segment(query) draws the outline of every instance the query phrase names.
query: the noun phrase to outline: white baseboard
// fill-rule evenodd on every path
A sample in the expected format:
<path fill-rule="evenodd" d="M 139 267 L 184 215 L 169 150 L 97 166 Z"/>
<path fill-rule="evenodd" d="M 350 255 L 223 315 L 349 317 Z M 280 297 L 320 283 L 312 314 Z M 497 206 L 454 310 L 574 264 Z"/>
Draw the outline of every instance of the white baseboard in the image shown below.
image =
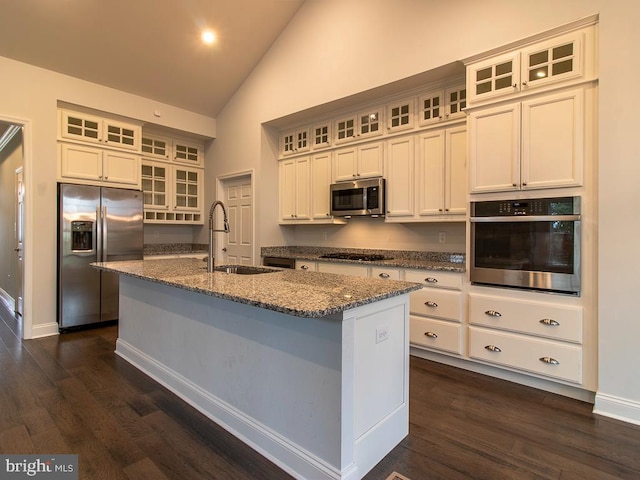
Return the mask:
<path fill-rule="evenodd" d="M 33 339 L 43 337 L 55 335 L 59 335 L 58 322 L 51 322 L 44 324 L 32 325 L 31 331 L 31 335 L 29 338 Z"/>
<path fill-rule="evenodd" d="M 7 293 L 4 289 L 0 288 L 0 302 L 2 302 L 6 307 L 9 311 L 13 312 L 15 309 L 15 301 L 13 297 Z"/>
<path fill-rule="evenodd" d="M 640 425 L 640 402 L 601 393 L 596 393 L 593 413 L 600 415 L 605 416 L 633 424 Z"/>
<path fill-rule="evenodd" d="M 210 393 L 202 389 L 181 375 L 150 357 L 124 340 L 117 339 L 115 353 L 152 378 L 219 425 L 296 478 L 320 480 L 356 480 L 358 471 L 352 467 L 340 472 L 297 445 L 279 435 Z"/>

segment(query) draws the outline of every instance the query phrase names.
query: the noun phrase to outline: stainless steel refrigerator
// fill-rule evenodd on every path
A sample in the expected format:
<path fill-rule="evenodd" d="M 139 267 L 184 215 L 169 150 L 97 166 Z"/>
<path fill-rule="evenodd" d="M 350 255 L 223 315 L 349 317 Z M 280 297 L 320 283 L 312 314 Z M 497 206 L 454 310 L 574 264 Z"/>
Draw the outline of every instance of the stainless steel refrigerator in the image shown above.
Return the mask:
<path fill-rule="evenodd" d="M 119 312 L 119 275 L 90 268 L 90 262 L 103 261 L 138 260 L 143 258 L 143 213 L 142 192 L 124 189 L 66 184 L 58 184 L 58 323 L 61 331 L 73 327 L 117 320 Z"/>

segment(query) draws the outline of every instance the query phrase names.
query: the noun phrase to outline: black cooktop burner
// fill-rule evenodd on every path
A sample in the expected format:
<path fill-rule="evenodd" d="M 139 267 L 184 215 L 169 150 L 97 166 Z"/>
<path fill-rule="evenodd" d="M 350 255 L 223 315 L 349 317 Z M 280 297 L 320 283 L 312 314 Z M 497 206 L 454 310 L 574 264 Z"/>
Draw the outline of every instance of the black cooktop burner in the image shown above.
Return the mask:
<path fill-rule="evenodd" d="M 374 261 L 389 260 L 390 258 L 380 254 L 369 254 L 347 253 L 340 252 L 336 253 L 332 253 L 321 255 L 320 258 L 339 259 L 359 261 Z"/>

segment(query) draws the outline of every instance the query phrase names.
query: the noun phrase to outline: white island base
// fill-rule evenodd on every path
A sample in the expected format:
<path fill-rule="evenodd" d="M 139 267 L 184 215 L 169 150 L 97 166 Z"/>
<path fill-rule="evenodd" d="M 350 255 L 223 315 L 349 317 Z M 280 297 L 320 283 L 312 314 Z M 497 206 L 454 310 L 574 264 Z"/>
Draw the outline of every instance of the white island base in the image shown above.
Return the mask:
<path fill-rule="evenodd" d="M 302 479 L 360 479 L 408 434 L 408 311 L 408 294 L 398 295 L 321 318 L 307 318 L 290 315 L 125 275 L 120 275 L 120 319 L 116 353 L 295 477 Z"/>

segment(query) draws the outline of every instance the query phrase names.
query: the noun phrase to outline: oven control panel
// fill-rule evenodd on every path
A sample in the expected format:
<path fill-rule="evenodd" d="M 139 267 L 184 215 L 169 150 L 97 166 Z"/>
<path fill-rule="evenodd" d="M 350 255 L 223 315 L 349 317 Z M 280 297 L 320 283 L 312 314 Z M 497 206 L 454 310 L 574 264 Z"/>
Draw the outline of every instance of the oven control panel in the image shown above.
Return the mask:
<path fill-rule="evenodd" d="M 493 201 L 471 202 L 471 217 L 493 217 L 516 216 L 536 216 L 559 215 L 574 215 L 580 213 L 580 197 L 557 197 L 555 198 L 523 199 L 519 200 L 505 200 Z"/>

